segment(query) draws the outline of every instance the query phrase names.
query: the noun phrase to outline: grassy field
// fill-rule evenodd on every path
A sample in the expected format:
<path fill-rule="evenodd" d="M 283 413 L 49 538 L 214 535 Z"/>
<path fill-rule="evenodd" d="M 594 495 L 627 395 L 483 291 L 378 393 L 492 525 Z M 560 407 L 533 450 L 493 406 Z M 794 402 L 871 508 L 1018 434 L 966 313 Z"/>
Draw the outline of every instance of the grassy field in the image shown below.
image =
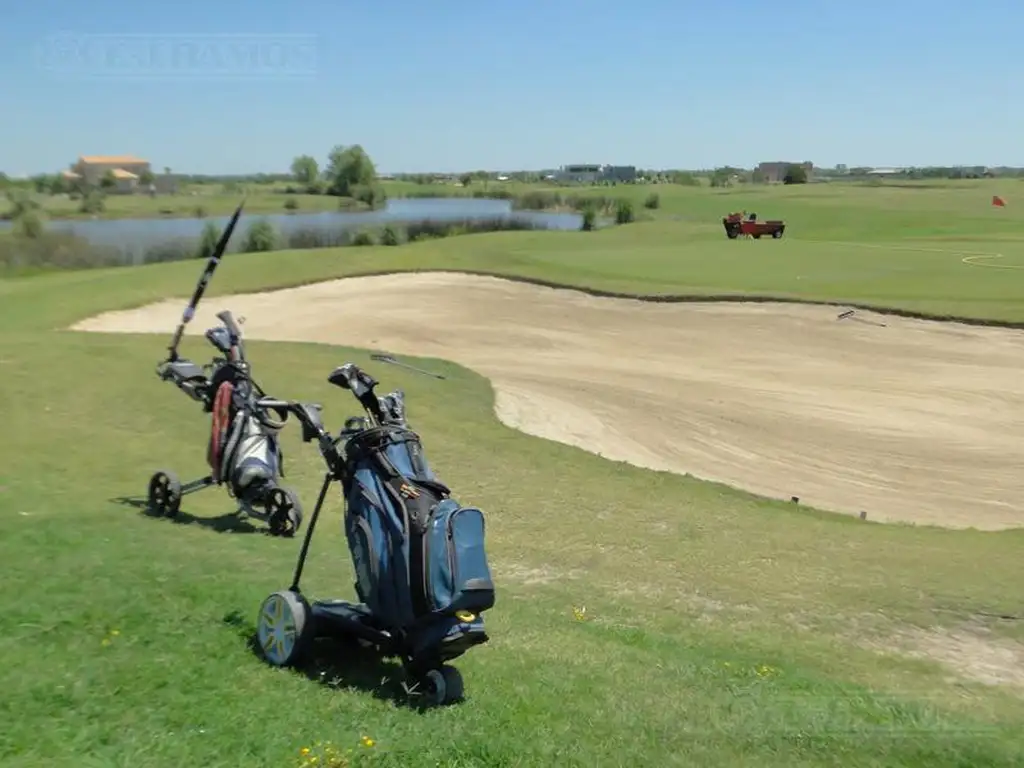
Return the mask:
<path fill-rule="evenodd" d="M 148 518 L 138 505 L 150 472 L 167 465 L 186 477 L 202 473 L 207 423 L 195 404 L 151 374 L 166 338 L 77 334 L 60 329 L 93 312 L 191 293 L 200 265 L 193 262 L 0 280 L 0 372 L 9 404 L 0 456 L 0 550 L 7 587 L 1 597 L 0 760 L 5 766 L 288 766 L 304 764 L 298 750 L 326 740 L 352 752 L 351 764 L 406 766 L 1010 766 L 1024 762 L 1024 702 L 1018 688 L 982 685 L 965 670 L 969 657 L 996 664 L 1024 637 L 1020 617 L 1024 532 L 982 533 L 885 526 L 761 499 L 723 487 L 607 462 L 580 450 L 522 435 L 496 422 L 488 382 L 445 361 L 421 362 L 449 374 L 445 383 L 374 367 L 363 352 L 316 345 L 250 343 L 254 369 L 268 391 L 324 402 L 328 421 L 338 426 L 355 404 L 324 381 L 344 359 L 367 365 L 389 386 L 401 386 L 436 470 L 462 497 L 488 511 L 488 546 L 499 588 L 498 604 L 488 617 L 493 640 L 461 661 L 470 699 L 460 707 L 423 712 L 403 705 L 393 667 L 358 658 L 294 673 L 269 669 L 248 648 L 255 612 L 267 593 L 287 586 L 299 542 L 275 540 L 225 522 L 231 501 L 213 490 L 187 499 L 181 524 Z M 506 273 L 609 290 L 656 294 L 765 293 L 889 305 L 922 311 L 1024 322 L 1024 220 L 1016 208 L 990 209 L 993 184 L 908 190 L 816 188 L 665 194 L 655 221 L 593 233 L 498 233 L 403 246 L 242 255 L 225 260 L 205 301 L 230 307 L 223 294 L 391 269 L 444 268 Z M 352 573 L 334 498 L 314 545 L 307 584 L 319 596 L 351 596 Z M 786 219 L 791 228 L 780 241 L 727 242 L 717 218 L 734 207 Z M 316 451 L 285 435 L 289 479 L 311 508 L 322 471 Z M 189 338 L 184 353 L 205 359 L 206 342 Z M 971 253 L 1003 268 L 965 264 Z"/>

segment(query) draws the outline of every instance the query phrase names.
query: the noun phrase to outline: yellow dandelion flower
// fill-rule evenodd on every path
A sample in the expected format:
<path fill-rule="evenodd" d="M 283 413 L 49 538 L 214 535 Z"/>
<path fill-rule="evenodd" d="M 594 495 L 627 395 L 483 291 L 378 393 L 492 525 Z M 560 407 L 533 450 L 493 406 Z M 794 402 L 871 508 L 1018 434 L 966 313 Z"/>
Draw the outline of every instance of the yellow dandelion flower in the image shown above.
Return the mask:
<path fill-rule="evenodd" d="M 375 742 L 372 738 L 366 736 L 362 736 L 361 740 L 362 746 L 369 748 L 374 746 Z"/>
<path fill-rule="evenodd" d="M 578 607 L 574 606 L 573 611 L 574 616 L 577 621 L 584 621 L 586 617 L 586 607 L 582 606 Z"/>
<path fill-rule="evenodd" d="M 307 747 L 302 747 L 299 751 L 300 755 L 305 756 L 309 755 L 311 750 Z"/>

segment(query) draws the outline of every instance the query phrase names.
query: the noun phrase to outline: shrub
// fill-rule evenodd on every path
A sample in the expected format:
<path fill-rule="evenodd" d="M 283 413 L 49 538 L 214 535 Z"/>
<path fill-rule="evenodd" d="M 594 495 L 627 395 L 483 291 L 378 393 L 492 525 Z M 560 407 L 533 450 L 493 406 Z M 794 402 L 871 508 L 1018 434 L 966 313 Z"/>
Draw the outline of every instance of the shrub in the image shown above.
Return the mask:
<path fill-rule="evenodd" d="M 652 210 L 660 208 L 660 196 L 656 193 L 650 193 L 644 202 L 644 207 Z"/>
<path fill-rule="evenodd" d="M 299 205 L 298 200 L 293 197 L 289 197 L 284 203 L 284 208 L 289 211 L 294 211 L 298 209 Z"/>
<path fill-rule="evenodd" d="M 684 186 L 700 186 L 700 181 L 694 174 L 686 172 L 674 172 L 669 175 L 669 182 L 671 183 Z"/>
<path fill-rule="evenodd" d="M 198 204 L 193 210 L 193 216 L 196 218 L 207 218 L 208 213 L 204 206 Z M 160 211 L 163 213 L 174 213 L 169 209 Z"/>
<path fill-rule="evenodd" d="M 124 264 L 125 257 L 114 247 L 93 246 L 85 239 L 68 232 L 43 232 L 37 237 L 31 238 L 18 235 L 0 236 L 0 267 L 10 271 L 44 269 L 82 269 L 103 267 Z"/>
<path fill-rule="evenodd" d="M 261 218 L 252 224 L 247 231 L 242 248 L 243 252 L 263 252 L 275 250 L 277 243 L 277 233 L 269 219 Z"/>
<path fill-rule="evenodd" d="M 394 226 L 390 225 L 385 225 L 382 229 L 380 235 L 380 244 L 386 246 L 397 246 L 401 244 L 401 239 L 398 232 Z"/>
<path fill-rule="evenodd" d="M 634 208 L 632 202 L 626 199 L 621 199 L 616 203 L 615 212 L 615 220 L 618 225 L 632 223 L 635 219 Z"/>
<path fill-rule="evenodd" d="M 789 165 L 786 170 L 783 180 L 784 185 L 799 184 L 805 184 L 808 180 L 807 171 L 803 166 L 797 165 Z"/>
<path fill-rule="evenodd" d="M 563 204 L 563 200 L 560 194 L 538 190 L 525 193 L 515 198 L 514 205 L 517 208 L 527 210 L 542 210 L 551 209 Z"/>
<path fill-rule="evenodd" d="M 195 253 L 195 243 L 187 239 L 176 239 L 145 248 L 138 262 L 145 264 L 179 261 L 193 257 Z M 124 261 L 128 262 L 133 260 L 126 253 Z M 212 254 L 213 247 L 209 250 Z M 214 245 L 217 243 L 215 238 Z"/>
<path fill-rule="evenodd" d="M 353 192 L 352 197 L 372 208 L 379 208 L 386 202 L 386 194 L 382 188 L 368 185 L 365 186 L 361 185 L 353 188 Z"/>
<path fill-rule="evenodd" d="M 79 206 L 79 212 L 89 214 L 94 214 L 99 213 L 105 210 L 105 199 L 103 194 L 98 191 L 92 191 L 85 195 L 82 199 Z"/>
<path fill-rule="evenodd" d="M 37 210 L 27 210 L 17 217 L 13 223 L 13 231 L 15 235 L 30 239 L 37 239 L 41 237 L 45 230 L 45 222 Z"/>
<path fill-rule="evenodd" d="M 596 211 L 592 208 L 588 208 L 582 211 L 581 231 L 591 231 L 595 229 L 596 219 Z"/>
<path fill-rule="evenodd" d="M 208 222 L 204 225 L 195 254 L 196 258 L 207 259 L 213 254 L 219 240 L 221 233 L 217 226 L 212 222 Z"/>
<path fill-rule="evenodd" d="M 322 227 L 305 227 L 296 229 L 289 229 L 285 239 L 288 249 L 308 249 L 345 246 L 350 245 L 352 237 L 350 231 L 346 229 L 329 229 Z"/>
<path fill-rule="evenodd" d="M 352 246 L 371 246 L 375 244 L 372 234 L 366 230 L 361 230 L 354 235 L 351 242 Z"/>

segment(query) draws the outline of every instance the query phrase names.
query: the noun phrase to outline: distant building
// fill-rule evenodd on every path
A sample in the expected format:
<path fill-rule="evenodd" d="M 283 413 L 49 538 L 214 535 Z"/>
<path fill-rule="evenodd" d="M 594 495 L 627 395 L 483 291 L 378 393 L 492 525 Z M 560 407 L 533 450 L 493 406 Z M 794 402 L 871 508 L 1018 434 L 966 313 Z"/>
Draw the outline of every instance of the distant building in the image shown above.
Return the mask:
<path fill-rule="evenodd" d="M 605 165 L 602 169 L 602 176 L 604 180 L 619 182 L 635 182 L 638 176 L 637 168 L 634 166 L 617 166 Z"/>
<path fill-rule="evenodd" d="M 553 174 L 554 179 L 565 182 L 586 183 L 596 183 L 602 181 L 631 182 L 637 179 L 637 170 L 635 166 L 618 166 L 595 164 L 577 164 L 563 166 Z"/>
<path fill-rule="evenodd" d="M 600 176 L 601 166 L 597 164 L 576 164 L 562 166 L 555 175 L 556 179 L 563 182 L 592 183 L 596 182 Z"/>
<path fill-rule="evenodd" d="M 763 181 L 767 183 L 782 183 L 787 171 L 790 166 L 797 166 L 802 167 L 805 171 L 809 181 L 813 172 L 813 162 L 796 163 L 792 162 L 763 162 L 758 165 L 756 171 Z"/>
<path fill-rule="evenodd" d="M 141 188 L 148 189 L 146 185 L 140 186 L 140 178 L 145 175 L 152 175 L 150 162 L 137 157 L 127 156 L 80 156 L 77 162 L 62 175 L 70 181 L 81 180 L 91 186 L 98 186 L 109 173 L 114 179 L 114 191 L 122 193 L 132 193 Z"/>

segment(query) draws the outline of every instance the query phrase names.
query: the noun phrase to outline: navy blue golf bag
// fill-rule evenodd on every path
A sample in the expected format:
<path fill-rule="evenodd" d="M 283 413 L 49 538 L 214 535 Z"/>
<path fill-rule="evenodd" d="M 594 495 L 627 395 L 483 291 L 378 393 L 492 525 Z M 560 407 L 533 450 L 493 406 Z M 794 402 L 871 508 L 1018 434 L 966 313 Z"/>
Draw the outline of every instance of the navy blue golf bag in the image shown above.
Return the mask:
<path fill-rule="evenodd" d="M 419 436 L 406 427 L 399 392 L 380 401 L 399 405 L 398 418 L 360 429 L 349 430 L 344 452 L 347 467 L 345 531 L 354 562 L 358 597 L 384 625 L 403 631 L 414 654 L 428 652 L 435 647 L 442 659 L 453 658 L 477 643 L 486 641 L 481 613 L 495 605 L 495 591 L 485 550 L 485 519 L 479 507 L 462 507 L 429 468 Z"/>

